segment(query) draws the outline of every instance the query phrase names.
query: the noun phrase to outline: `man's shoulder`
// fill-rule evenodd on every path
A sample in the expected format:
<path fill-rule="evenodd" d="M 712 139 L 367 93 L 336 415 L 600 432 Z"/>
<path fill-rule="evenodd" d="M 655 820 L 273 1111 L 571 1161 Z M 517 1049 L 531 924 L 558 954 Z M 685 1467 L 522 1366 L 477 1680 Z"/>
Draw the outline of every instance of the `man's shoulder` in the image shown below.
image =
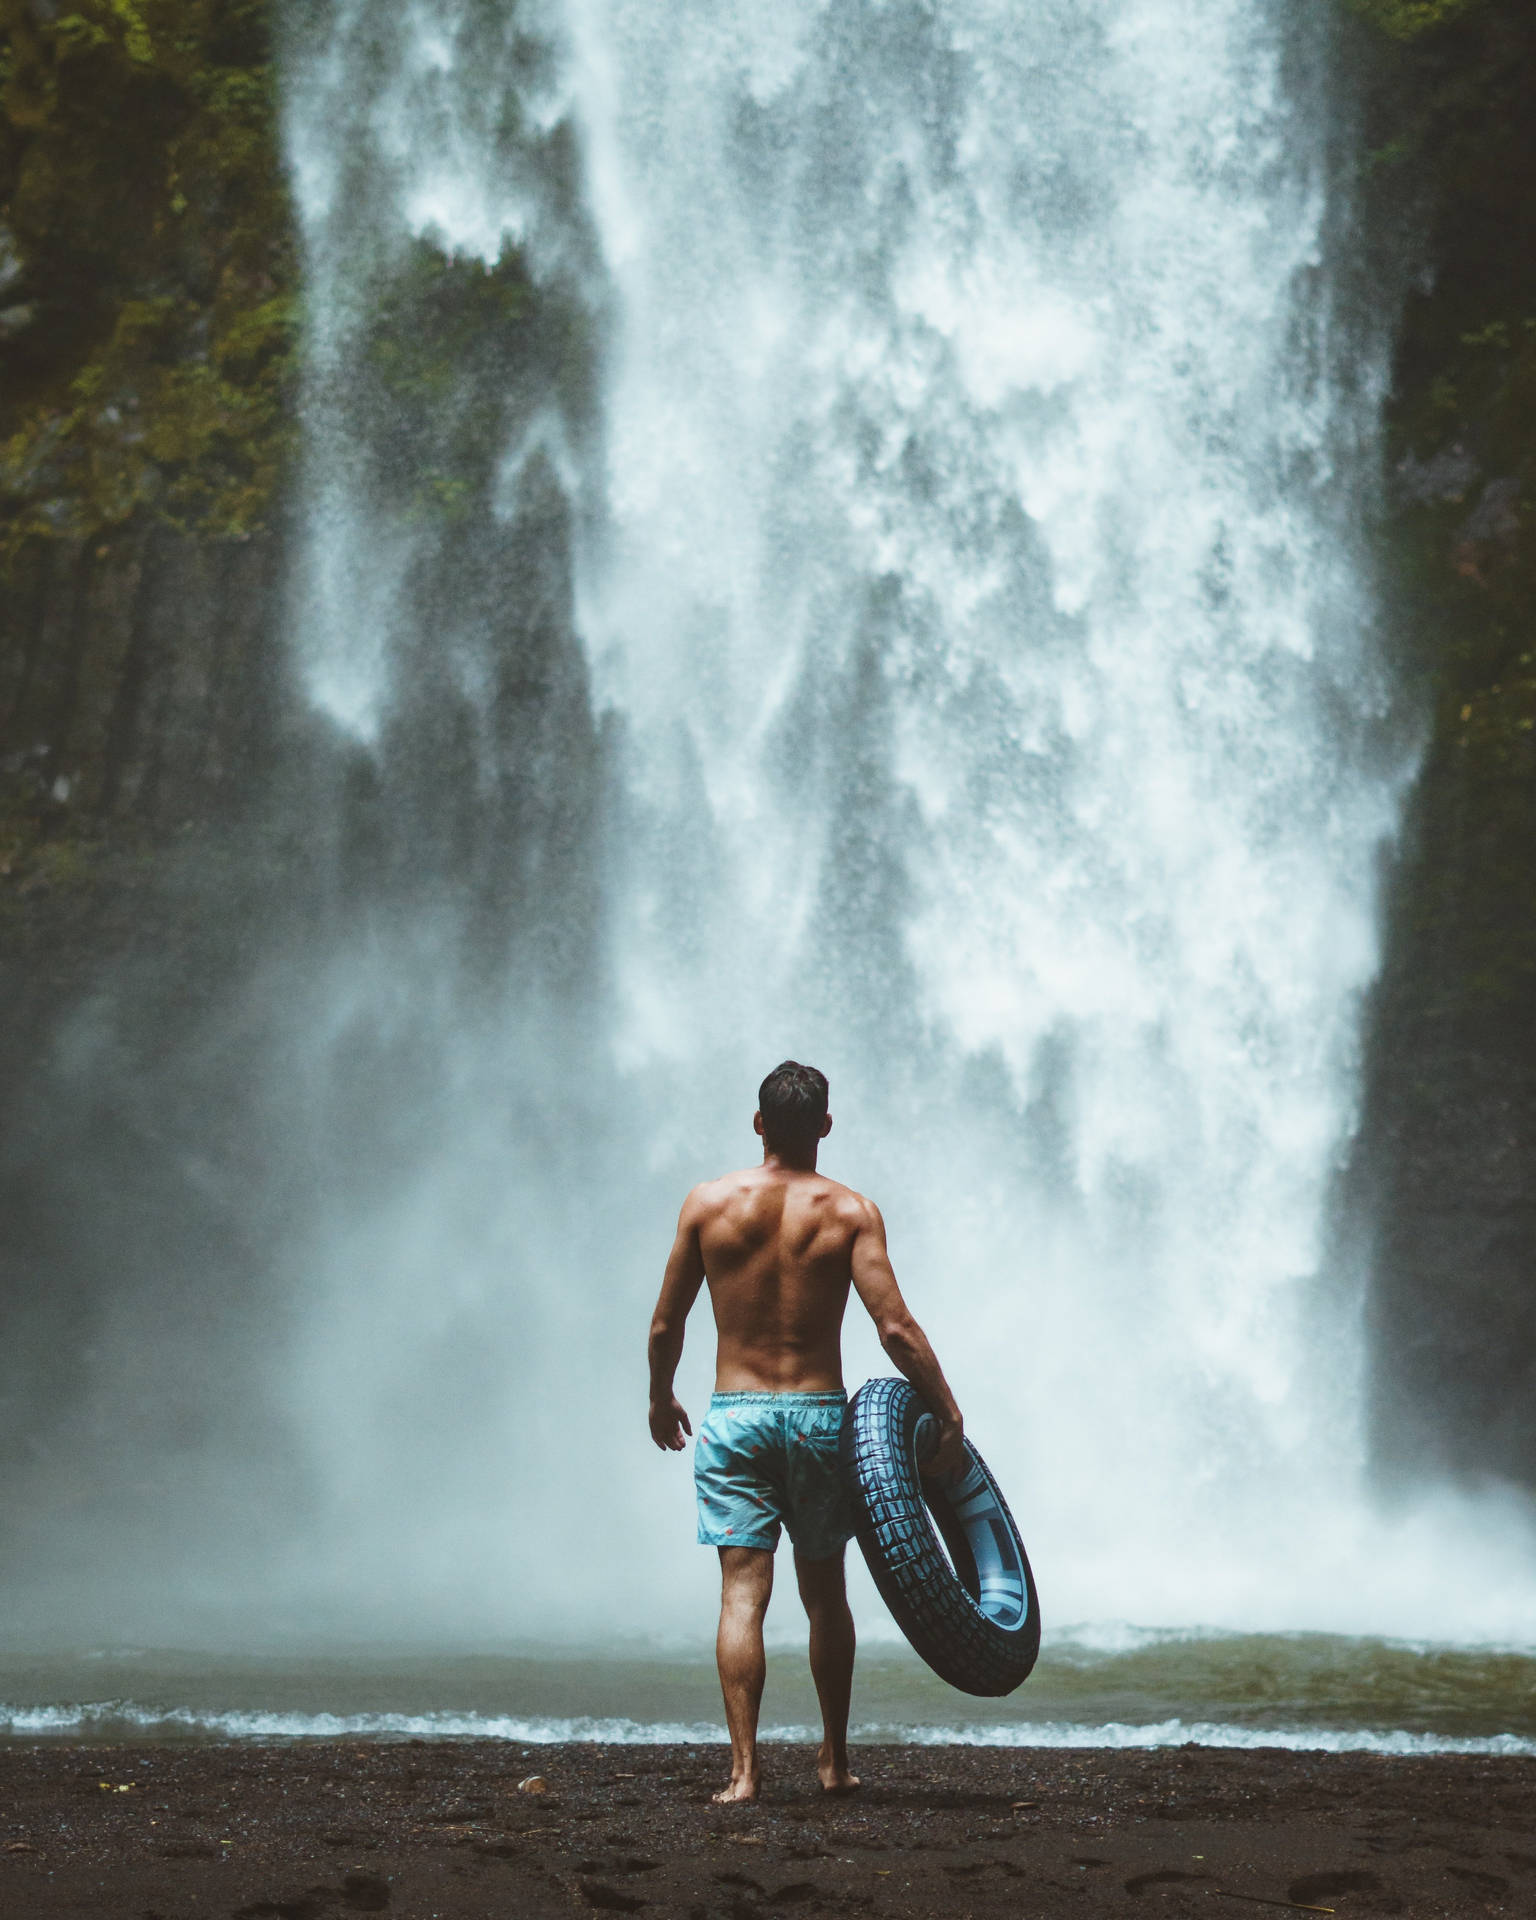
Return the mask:
<path fill-rule="evenodd" d="M 875 1202 L 867 1196 L 853 1188 L 834 1183 L 836 1187 L 840 1209 L 860 1226 L 874 1226 L 883 1224 L 881 1212 Z"/>
<path fill-rule="evenodd" d="M 748 1168 L 728 1172 L 699 1183 L 690 1190 L 684 1202 L 684 1211 L 702 1215 L 716 1211 L 749 1189 L 755 1182 L 756 1169 Z"/>
<path fill-rule="evenodd" d="M 813 1176 L 814 1185 L 811 1189 L 817 1203 L 833 1212 L 839 1220 L 855 1230 L 878 1223 L 880 1217 L 879 1210 L 871 1200 L 857 1190 L 819 1173 Z"/>

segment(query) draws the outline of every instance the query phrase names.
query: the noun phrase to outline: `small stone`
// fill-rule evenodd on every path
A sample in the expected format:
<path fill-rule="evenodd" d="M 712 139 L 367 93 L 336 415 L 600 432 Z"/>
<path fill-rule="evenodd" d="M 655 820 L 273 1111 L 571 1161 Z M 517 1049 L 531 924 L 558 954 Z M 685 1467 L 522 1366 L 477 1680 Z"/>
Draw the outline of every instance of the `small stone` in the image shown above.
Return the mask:
<path fill-rule="evenodd" d="M 535 1775 L 526 1778 L 518 1783 L 517 1792 L 537 1795 L 549 1792 L 548 1782 L 543 1776 Z"/>

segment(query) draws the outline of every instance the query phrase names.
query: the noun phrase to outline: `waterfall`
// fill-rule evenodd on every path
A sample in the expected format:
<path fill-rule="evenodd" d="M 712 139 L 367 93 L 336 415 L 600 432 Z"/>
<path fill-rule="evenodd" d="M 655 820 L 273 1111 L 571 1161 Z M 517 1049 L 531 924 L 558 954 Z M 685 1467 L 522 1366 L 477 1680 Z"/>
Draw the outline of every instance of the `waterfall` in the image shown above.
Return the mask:
<path fill-rule="evenodd" d="M 1336 261 L 1349 218 L 1331 160 L 1326 10 L 1253 0 L 861 0 L 852 5 L 679 0 L 331 0 L 295 19 L 287 56 L 287 138 L 309 265 L 306 541 L 295 590 L 295 657 L 314 706 L 380 782 L 388 889 L 326 944 L 315 978 L 313 1072 L 410 1034 L 385 1166 L 353 1177 L 293 1253 L 300 1297 L 287 1391 L 329 1494 L 335 1565 L 438 1602 L 473 1583 L 494 1620 L 522 1631 L 586 1624 L 683 1627 L 713 1576 L 692 1544 L 686 1471 L 647 1451 L 641 1362 L 646 1313 L 684 1188 L 749 1156 L 756 1080 L 788 1053 L 827 1070 L 835 1123 L 822 1164 L 882 1202 L 898 1273 L 1025 1528 L 1050 1618 L 1455 1633 L 1506 1617 L 1422 1585 L 1431 1536 L 1370 1506 L 1360 1268 L 1337 1212 L 1356 1111 L 1362 1002 L 1378 963 L 1376 876 L 1410 767 L 1393 746 L 1364 543 L 1386 345 L 1344 318 Z M 428 444 L 402 437 L 394 388 L 367 387 L 428 260 L 452 280 L 454 315 L 433 317 Z M 696 1414 L 709 1385 L 702 1305 L 681 1385 Z M 851 1308 L 850 1381 L 886 1367 Z M 512 285 L 494 353 L 466 318 Z"/>

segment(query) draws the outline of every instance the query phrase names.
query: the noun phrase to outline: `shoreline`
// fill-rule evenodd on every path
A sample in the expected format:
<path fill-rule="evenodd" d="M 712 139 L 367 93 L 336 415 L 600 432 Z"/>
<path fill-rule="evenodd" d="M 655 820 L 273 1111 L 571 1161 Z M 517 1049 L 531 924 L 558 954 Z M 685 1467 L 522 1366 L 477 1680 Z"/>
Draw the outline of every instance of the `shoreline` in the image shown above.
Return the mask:
<path fill-rule="evenodd" d="M 1212 1748 L 860 1746 L 854 1761 L 866 1785 L 846 1800 L 819 1792 L 810 1747 L 768 1746 L 763 1800 L 751 1808 L 714 1808 L 708 1794 L 724 1780 L 725 1753 L 712 1745 L 523 1745 L 501 1741 L 311 1740 L 296 1742 L 82 1744 L 52 1740 L 0 1748 L 0 1913 L 40 1920 L 66 1913 L 171 1920 L 212 1913 L 248 1920 L 329 1920 L 359 1911 L 444 1920 L 641 1911 L 658 1920 L 729 1920 L 778 1910 L 976 1920 L 1323 1909 L 1339 1914 L 1518 1915 L 1536 1908 L 1536 1758 Z M 547 1782 L 540 1793 L 519 1790 L 531 1774 Z"/>
<path fill-rule="evenodd" d="M 149 1708 L 116 1699 L 68 1706 L 8 1707 L 0 1703 L 0 1750 L 65 1745 L 85 1747 L 296 1746 L 331 1743 L 476 1743 L 503 1749 L 675 1747 L 695 1752 L 729 1747 L 724 1723 L 641 1722 L 622 1715 L 559 1718 L 451 1712 L 338 1714 L 256 1709 L 198 1712 L 185 1708 Z M 1286 1752 L 1298 1755 L 1368 1755 L 1409 1758 L 1536 1758 L 1536 1738 L 1523 1733 L 1449 1735 L 1426 1730 L 1306 1726 L 1251 1727 L 1228 1721 L 1169 1720 L 1161 1722 L 963 1724 L 867 1723 L 850 1728 L 850 1747 L 923 1750 L 973 1749 L 989 1751 L 1164 1753 L 1194 1747 L 1220 1752 Z M 770 1725 L 759 1730 L 759 1745 L 778 1749 L 816 1744 L 820 1732 L 808 1723 Z"/>

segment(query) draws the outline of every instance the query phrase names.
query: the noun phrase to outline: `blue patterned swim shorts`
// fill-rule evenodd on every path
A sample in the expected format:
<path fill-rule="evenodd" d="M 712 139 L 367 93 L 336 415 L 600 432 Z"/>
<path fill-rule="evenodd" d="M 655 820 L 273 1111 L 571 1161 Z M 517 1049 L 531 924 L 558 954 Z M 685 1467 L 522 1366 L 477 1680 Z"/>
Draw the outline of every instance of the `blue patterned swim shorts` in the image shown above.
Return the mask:
<path fill-rule="evenodd" d="M 847 1398 L 844 1392 L 778 1393 L 764 1391 L 715 1393 L 696 1440 L 695 1465 L 700 1544 L 717 1547 L 734 1546 L 775 1550 L 784 1523 L 797 1551 L 808 1560 L 825 1559 L 839 1552 L 854 1530 L 838 1457 Z"/>

